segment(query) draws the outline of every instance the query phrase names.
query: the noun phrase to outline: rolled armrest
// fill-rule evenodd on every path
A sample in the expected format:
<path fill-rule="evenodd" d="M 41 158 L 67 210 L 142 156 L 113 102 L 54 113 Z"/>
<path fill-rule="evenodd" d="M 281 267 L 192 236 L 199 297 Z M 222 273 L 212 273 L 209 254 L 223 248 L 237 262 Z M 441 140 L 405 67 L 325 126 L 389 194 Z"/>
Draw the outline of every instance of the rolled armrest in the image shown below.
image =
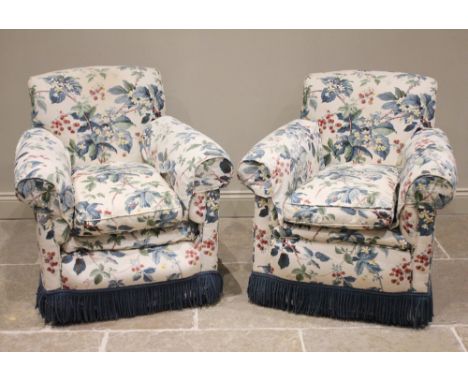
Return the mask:
<path fill-rule="evenodd" d="M 245 186 L 252 190 L 256 195 L 265 198 L 272 198 L 280 218 L 284 202 L 289 195 L 298 187 L 308 181 L 323 165 L 321 138 L 319 132 L 317 124 L 307 120 L 297 119 L 279 128 L 257 143 L 244 157 L 239 165 L 238 176 Z"/>
<path fill-rule="evenodd" d="M 457 173 L 455 160 L 452 149 L 444 132 L 439 129 L 424 129 L 415 133 L 408 143 L 403 153 L 402 160 L 402 170 L 400 174 L 400 185 L 398 203 L 398 215 L 405 205 L 413 205 L 424 204 L 429 205 L 436 209 L 441 209 L 452 200 L 455 192 L 457 179 Z"/>
<path fill-rule="evenodd" d="M 170 116 L 157 118 L 145 130 L 141 148 L 144 161 L 154 166 L 166 179 L 180 198 L 184 206 L 188 209 L 192 196 L 196 193 L 216 190 L 225 186 L 230 182 L 233 172 L 233 166 L 227 153 L 214 141 L 200 132 Z"/>
<path fill-rule="evenodd" d="M 72 215 L 74 204 L 74 196 L 71 177 L 71 169 L 70 158 L 62 142 L 48 131 L 42 128 L 32 128 L 23 133 L 16 149 L 15 172 L 15 188 L 18 199 L 34 208 L 48 209 L 57 213 L 69 221 Z"/>

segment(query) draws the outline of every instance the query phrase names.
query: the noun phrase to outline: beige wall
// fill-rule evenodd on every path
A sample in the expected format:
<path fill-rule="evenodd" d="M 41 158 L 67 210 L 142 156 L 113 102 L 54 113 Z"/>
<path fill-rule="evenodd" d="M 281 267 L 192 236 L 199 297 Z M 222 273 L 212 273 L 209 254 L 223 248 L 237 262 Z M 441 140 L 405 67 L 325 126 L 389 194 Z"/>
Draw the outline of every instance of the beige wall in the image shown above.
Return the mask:
<path fill-rule="evenodd" d="M 309 72 L 356 68 L 414 72 L 428 75 L 437 79 L 439 83 L 437 120 L 439 126 L 447 132 L 454 147 L 459 168 L 459 187 L 468 188 L 468 31 L 344 31 L 0 31 L 0 71 L 1 75 L 0 98 L 0 116 L 2 136 L 0 142 L 0 192 L 13 192 L 13 174 L 14 148 L 21 133 L 30 126 L 29 107 L 26 84 L 30 75 L 63 68 L 99 64 L 134 64 L 158 67 L 162 73 L 167 95 L 168 113 L 178 118 L 211 136 L 225 148 L 237 164 L 241 157 L 253 144 L 275 128 L 299 115 L 304 77 Z M 243 190 L 237 179 L 230 186 L 230 190 Z"/>

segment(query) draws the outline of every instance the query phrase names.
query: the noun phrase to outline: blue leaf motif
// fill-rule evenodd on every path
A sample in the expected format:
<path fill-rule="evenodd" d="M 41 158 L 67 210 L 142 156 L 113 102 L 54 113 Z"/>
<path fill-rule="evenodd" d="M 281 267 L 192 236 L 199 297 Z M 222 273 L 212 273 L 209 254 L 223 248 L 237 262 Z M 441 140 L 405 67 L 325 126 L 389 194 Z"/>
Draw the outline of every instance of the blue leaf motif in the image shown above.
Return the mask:
<path fill-rule="evenodd" d="M 126 211 L 129 213 L 134 210 L 139 206 L 141 208 L 145 208 L 150 207 L 156 197 L 160 196 L 160 192 L 150 191 L 146 189 L 134 192 L 131 196 L 126 199 L 125 204 Z"/>
<path fill-rule="evenodd" d="M 385 101 L 392 101 L 397 100 L 397 97 L 391 92 L 386 92 L 379 94 L 377 97 L 382 100 Z"/>
<path fill-rule="evenodd" d="M 74 265 L 73 269 L 76 274 L 78 275 L 83 272 L 86 268 L 86 264 L 84 260 L 81 258 L 77 258 Z"/>
<path fill-rule="evenodd" d="M 125 88 L 119 85 L 117 86 L 112 87 L 107 91 L 110 93 L 114 95 L 122 95 L 127 94 L 127 92 Z"/>
<path fill-rule="evenodd" d="M 330 257 L 320 252 L 315 252 L 315 257 L 319 260 L 323 262 L 329 261 L 330 259 Z"/>
<path fill-rule="evenodd" d="M 49 91 L 49 97 L 52 103 L 61 103 L 69 94 L 80 95 L 82 90 L 82 86 L 73 77 L 60 75 L 55 75 L 46 77 L 45 80 L 51 87 Z"/>
<path fill-rule="evenodd" d="M 283 269 L 289 266 L 290 260 L 289 262 L 289 257 L 286 253 L 282 253 L 278 261 L 278 265 L 279 265 L 281 269 Z"/>
<path fill-rule="evenodd" d="M 322 90 L 321 97 L 322 102 L 324 102 L 328 103 L 333 101 L 336 97 L 336 93 L 328 88 L 325 88 Z"/>
<path fill-rule="evenodd" d="M 75 208 L 77 213 L 81 216 L 82 220 L 92 220 L 96 221 L 101 219 L 101 212 L 96 209 L 103 204 L 99 203 L 89 203 L 85 201 L 83 202 L 79 202 L 76 206 Z"/>
<path fill-rule="evenodd" d="M 66 93 L 64 90 L 55 88 L 51 88 L 49 91 L 49 97 L 52 103 L 61 103 L 66 97 Z"/>

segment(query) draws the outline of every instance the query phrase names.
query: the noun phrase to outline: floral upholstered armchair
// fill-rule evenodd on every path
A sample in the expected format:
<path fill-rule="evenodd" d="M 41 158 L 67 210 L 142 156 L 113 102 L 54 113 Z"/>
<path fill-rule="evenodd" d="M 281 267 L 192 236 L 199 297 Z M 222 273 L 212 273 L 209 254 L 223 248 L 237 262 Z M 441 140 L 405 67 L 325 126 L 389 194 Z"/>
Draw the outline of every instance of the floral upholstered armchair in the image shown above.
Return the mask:
<path fill-rule="evenodd" d="M 301 119 L 293 121 L 273 132 L 254 146 L 241 162 L 238 174 L 243 183 L 255 193 L 254 236 L 254 264 L 247 292 L 252 302 L 293 312 L 416 327 L 426 326 L 432 320 L 431 267 L 436 210 L 442 208 L 453 198 L 456 182 L 456 169 L 452 150 L 443 131 L 434 126 L 436 82 L 428 77 L 403 73 L 360 71 L 311 74 L 306 78 Z"/>
<path fill-rule="evenodd" d="M 111 319 L 212 303 L 217 301 L 222 290 L 222 279 L 217 270 L 219 189 L 231 181 L 232 165 L 225 151 L 211 139 L 172 117 L 164 116 L 165 100 L 160 74 L 156 69 L 122 66 L 118 67 L 90 67 L 59 71 L 32 77 L 29 82 L 32 109 L 33 127 L 22 135 L 16 150 L 15 184 L 18 198 L 33 208 L 36 219 L 41 268 L 41 279 L 37 296 L 37 305 L 46 322 L 61 324 Z"/>

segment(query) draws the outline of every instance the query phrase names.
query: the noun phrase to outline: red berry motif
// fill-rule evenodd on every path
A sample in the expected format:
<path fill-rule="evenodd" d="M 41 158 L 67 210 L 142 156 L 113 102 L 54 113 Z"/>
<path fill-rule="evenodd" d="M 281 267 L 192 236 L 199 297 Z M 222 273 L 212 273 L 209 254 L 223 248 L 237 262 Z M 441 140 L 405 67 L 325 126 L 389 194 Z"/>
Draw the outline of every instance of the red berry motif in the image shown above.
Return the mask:
<path fill-rule="evenodd" d="M 410 221 L 411 217 L 412 217 L 412 213 L 408 211 L 403 211 L 402 217 L 403 225 L 402 227 L 405 232 L 409 233 L 413 230 L 414 226 Z"/>
<path fill-rule="evenodd" d="M 393 142 L 396 146 L 396 151 L 398 154 L 402 152 L 403 149 L 405 144 L 400 141 L 399 139 L 395 139 Z"/>
<path fill-rule="evenodd" d="M 259 250 L 263 251 L 268 243 L 268 239 L 267 241 L 266 238 L 267 231 L 263 229 L 260 229 L 256 224 L 254 228 L 255 236 L 255 245 Z"/>
<path fill-rule="evenodd" d="M 185 257 L 190 265 L 195 265 L 198 263 L 199 259 L 199 253 L 197 250 L 193 249 L 189 249 L 184 253 L 186 253 Z"/>
<path fill-rule="evenodd" d="M 206 209 L 205 200 L 205 196 L 203 195 L 197 195 L 196 199 L 194 201 L 194 206 L 196 207 L 196 211 L 195 212 L 198 216 L 203 217 Z"/>
<path fill-rule="evenodd" d="M 90 89 L 89 92 L 90 95 L 94 101 L 103 100 L 105 99 L 105 91 L 103 86 L 100 86 L 93 89 Z"/>
<path fill-rule="evenodd" d="M 415 267 L 416 270 L 424 272 L 424 271 L 429 270 L 429 268 L 431 261 L 432 256 L 433 252 L 432 245 L 431 243 L 427 248 L 425 253 L 423 253 L 416 255 L 414 259 Z"/>
<path fill-rule="evenodd" d="M 371 89 L 367 90 L 369 91 L 359 93 L 359 99 L 361 104 L 367 104 L 372 105 L 374 100 L 374 91 Z"/>
<path fill-rule="evenodd" d="M 272 176 L 275 181 L 276 184 L 280 182 L 281 182 L 281 177 L 285 176 L 284 175 L 284 174 L 288 174 L 290 173 L 289 166 L 289 160 L 283 160 L 277 159 L 275 168 L 272 173 Z"/>
<path fill-rule="evenodd" d="M 331 133 L 335 133 L 337 129 L 342 128 L 343 124 L 329 112 L 325 115 L 325 117 L 318 119 L 317 123 L 318 123 L 320 133 L 328 129 Z"/>
<path fill-rule="evenodd" d="M 71 123 L 71 118 L 68 114 L 64 114 L 61 110 L 60 113 L 59 117 L 54 120 L 51 122 L 51 126 L 52 130 L 55 135 L 59 136 L 65 131 L 65 127 L 70 133 L 75 133 L 77 129 L 80 125 L 80 123 L 76 122 Z"/>
<path fill-rule="evenodd" d="M 131 267 L 132 272 L 139 272 L 143 270 L 144 266 L 143 264 L 133 264 L 132 269 Z"/>
<path fill-rule="evenodd" d="M 55 255 L 57 254 L 53 251 L 47 252 L 43 249 L 42 248 L 42 252 L 45 257 L 44 261 L 47 265 L 47 271 L 53 274 L 55 274 L 55 269 L 58 265 L 58 261 L 55 260 Z"/>
<path fill-rule="evenodd" d="M 63 290 L 64 289 L 69 289 L 71 288 L 67 285 L 68 279 L 67 277 L 61 276 L 61 281 Z"/>
<path fill-rule="evenodd" d="M 391 272 L 389 274 L 392 283 L 398 285 L 406 279 L 410 284 L 412 280 L 412 277 L 411 262 L 406 260 L 404 257 L 402 264 L 392 268 Z"/>
<path fill-rule="evenodd" d="M 212 236 L 211 237 L 201 242 L 196 245 L 196 248 L 199 252 L 200 253 L 205 256 L 213 256 L 214 252 L 217 250 L 217 246 L 218 238 L 217 232 L 214 232 Z"/>

